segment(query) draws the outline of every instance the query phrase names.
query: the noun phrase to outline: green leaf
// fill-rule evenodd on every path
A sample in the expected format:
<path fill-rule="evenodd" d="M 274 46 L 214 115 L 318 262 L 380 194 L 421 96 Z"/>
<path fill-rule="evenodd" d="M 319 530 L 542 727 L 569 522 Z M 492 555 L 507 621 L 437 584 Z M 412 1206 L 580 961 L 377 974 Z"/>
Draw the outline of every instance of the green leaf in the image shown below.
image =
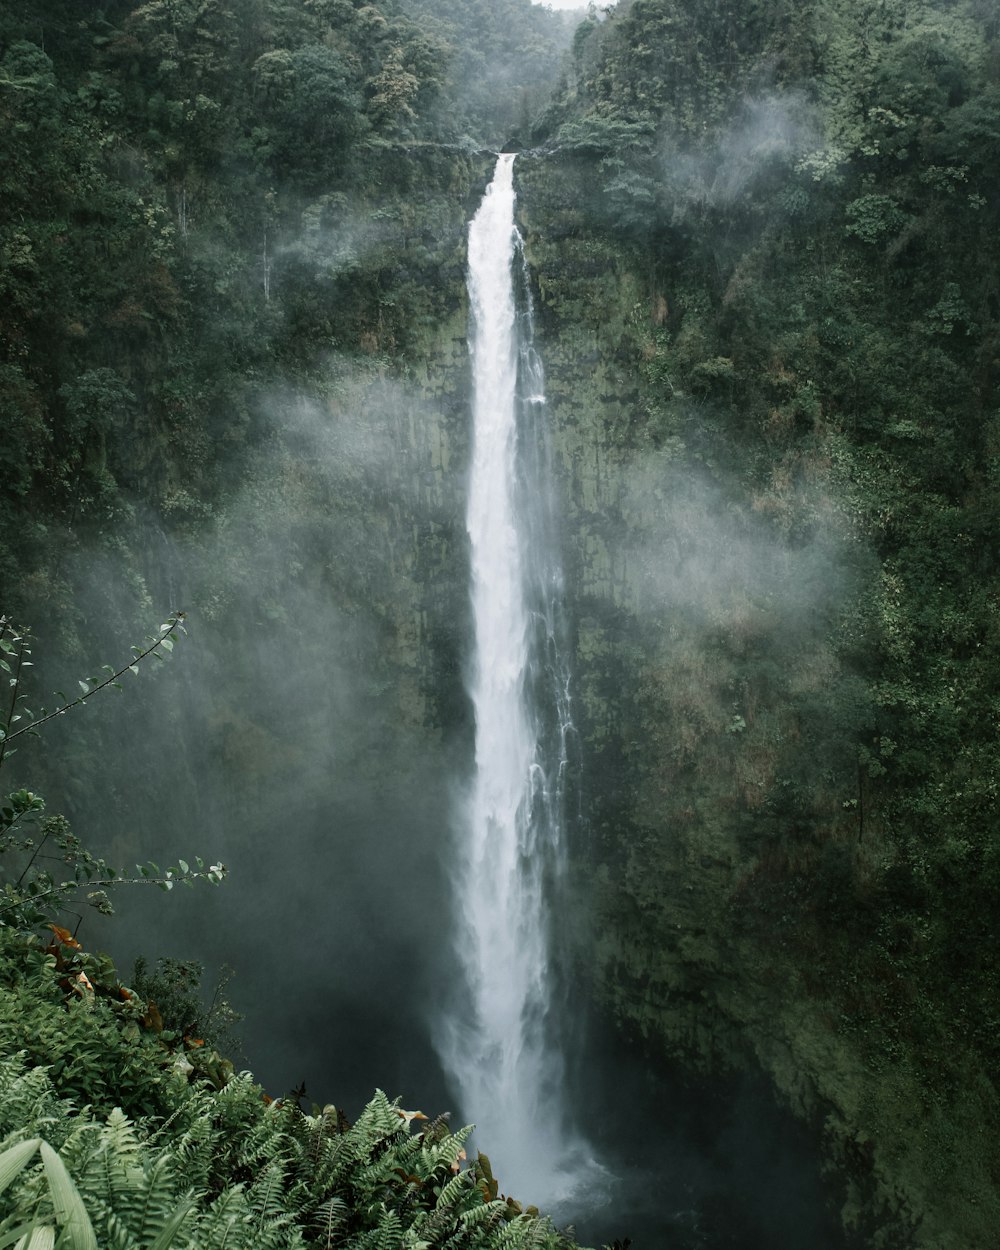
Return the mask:
<path fill-rule="evenodd" d="M 188 874 L 190 871 L 188 864 L 185 860 L 179 858 L 178 863 L 181 873 Z"/>
<path fill-rule="evenodd" d="M 61 1158 L 47 1142 L 41 1139 L 39 1147 L 49 1184 L 51 1196 L 57 1219 L 64 1226 L 68 1250 L 98 1250 L 96 1238 L 85 1207 L 78 1191 Z"/>
<path fill-rule="evenodd" d="M 39 1225 L 32 1228 L 30 1237 L 19 1250 L 54 1250 L 56 1231 L 51 1225 Z"/>
<path fill-rule="evenodd" d="M 173 1243 L 184 1222 L 194 1205 L 191 1199 L 186 1199 L 172 1212 L 156 1238 L 150 1244 L 147 1250 L 167 1250 Z"/>
<path fill-rule="evenodd" d="M 173 650 L 174 643 L 172 638 L 164 637 L 161 641 L 162 648 L 169 652 Z"/>
<path fill-rule="evenodd" d="M 40 1145 L 41 1138 L 34 1138 L 11 1147 L 0 1156 L 0 1193 L 4 1192 L 25 1167 Z"/>
<path fill-rule="evenodd" d="M 33 1221 L 20 1226 L 0 1239 L 0 1250 L 7 1250 L 7 1248 L 16 1244 L 26 1237 L 33 1236 L 38 1226 Z"/>
<path fill-rule="evenodd" d="M 87 683 L 81 679 L 78 679 L 78 684 L 81 690 L 85 693 L 89 693 L 90 688 Z"/>

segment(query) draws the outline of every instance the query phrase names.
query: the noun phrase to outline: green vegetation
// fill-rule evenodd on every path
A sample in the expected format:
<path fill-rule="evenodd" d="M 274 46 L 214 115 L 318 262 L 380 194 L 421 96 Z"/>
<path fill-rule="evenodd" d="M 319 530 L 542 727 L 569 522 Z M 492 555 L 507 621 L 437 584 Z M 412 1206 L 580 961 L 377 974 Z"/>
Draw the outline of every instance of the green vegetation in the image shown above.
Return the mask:
<path fill-rule="evenodd" d="M 33 792 L 22 788 L 9 794 L 0 810 L 0 927 L 22 932 L 62 916 L 82 898 L 78 892 L 85 889 L 85 902 L 104 915 L 114 914 L 108 890 L 123 886 L 156 885 L 169 893 L 177 884 L 191 886 L 198 881 L 219 884 L 227 873 L 220 862 L 207 867 L 198 857 L 193 870 L 185 860 L 163 871 L 154 863 L 136 865 L 137 877 L 118 871 L 81 844 L 63 815 L 53 815 L 42 820 L 46 800 Z M 58 704 L 51 712 L 42 707 L 37 713 L 28 706 L 24 687 L 34 664 L 31 631 L 16 628 L 5 618 L 0 618 L 0 672 L 6 674 L 9 700 L 4 722 L 0 729 L 0 769 L 17 751 L 11 744 L 26 735 L 37 738 L 41 727 L 82 707 L 88 700 L 107 690 L 123 690 L 120 680 L 127 672 L 137 677 L 146 660 L 163 661 L 184 631 L 181 614 L 176 614 L 141 646 L 133 646 L 128 661 L 118 669 L 106 664 L 101 675 L 78 680 L 80 692 L 73 700 L 57 692 Z"/>
<path fill-rule="evenodd" d="M 115 850 L 156 810 L 184 831 L 229 823 L 224 858 L 280 829 L 288 862 L 314 852 L 287 813 L 329 806 L 329 761 L 314 752 L 332 723 L 347 722 L 336 781 L 363 813 L 438 801 L 434 778 L 467 717 L 459 682 L 464 603 L 460 501 L 465 460 L 464 226 L 492 161 L 481 145 L 520 142 L 519 193 L 547 369 L 576 655 L 589 833 L 574 850 L 577 949 L 603 1007 L 651 1046 L 698 1066 L 760 1064 L 796 1113 L 819 1124 L 842 1185 L 845 1220 L 873 1245 L 986 1250 L 1000 1225 L 998 1122 L 997 844 L 1000 359 L 1000 22 L 991 0 L 622 1 L 576 28 L 522 0 L 296 0 L 110 0 L 102 5 L 10 0 L 0 18 L 0 583 L 12 618 L 37 621 L 48 670 L 18 690 L 36 708 L 50 673 L 77 664 L 100 628 L 132 632 L 178 574 L 211 656 L 193 679 L 213 692 L 194 730 L 176 707 L 155 715 L 163 753 L 140 751 L 150 725 L 130 710 L 120 752 L 106 723 L 13 759 L 3 855 L 33 856 L 34 785 L 99 820 Z M 36 1007 L 4 1017 L 5 1043 L 51 1071 L 8 1078 L 95 1109 L 78 1142 L 63 1115 L 25 1121 L 4 1201 L 37 1202 L 40 1224 L 73 1222 L 35 1137 L 59 1149 L 87 1211 L 155 1244 L 167 1224 L 134 1231 L 133 1187 L 163 1183 L 158 1210 L 184 1245 L 213 1211 L 315 1237 L 303 1151 L 331 1129 L 324 1117 L 265 1109 L 255 1088 L 211 1062 L 198 1077 L 177 1075 L 193 1020 L 151 1031 L 79 950 L 8 935 L 3 973 Z M 226 1099 L 267 1137 L 287 1184 L 273 1209 L 250 1162 L 187 1186 L 170 1152 Z M 399 1162 L 422 1182 L 373 1180 L 358 1237 L 419 1208 L 430 1221 L 442 1177 Z M 121 1211 L 89 1180 L 116 1105 L 137 1154 Z M 381 1103 L 364 1115 L 386 1161 L 436 1144 Z M 61 824 L 40 833 L 74 860 L 72 889 L 104 889 L 107 849 L 87 859 Z M 432 899 L 396 903 L 406 937 L 385 956 L 409 978 L 412 942 Z M 410 882 L 417 852 L 400 838 L 370 862 Z M 145 998 L 184 988 L 177 965 L 146 976 Z M 18 929 L 56 916 L 8 890 Z M 110 758 L 123 761 L 100 803 L 92 779 Z M 82 1076 L 53 1041 L 64 1015 Z M 94 985 L 94 1003 L 62 984 L 80 972 Z M 212 805 L 199 763 L 229 786 Z M 243 884 L 256 914 L 269 881 Z"/>
<path fill-rule="evenodd" d="M 545 349 L 572 520 L 568 532 L 589 749 L 593 754 L 591 876 L 581 889 L 598 891 L 600 994 L 625 1025 L 696 1064 L 762 1062 L 797 1111 L 821 1121 L 847 1183 L 845 1216 L 859 1222 L 867 1202 L 871 1245 L 989 1246 L 998 1220 L 995 1134 L 1000 1108 L 985 1079 L 997 1064 L 997 973 L 988 955 L 997 927 L 996 773 L 998 675 L 995 442 L 1000 275 L 996 262 L 1000 44 L 994 7 L 970 3 L 755 5 L 623 0 L 606 19 L 580 27 L 560 91 L 535 134 L 551 154 L 521 165 L 521 201 L 548 343 Z"/>
<path fill-rule="evenodd" d="M 428 1117 L 401 1109 L 378 1091 L 354 1125 L 333 1105 L 304 1114 L 297 1095 L 275 1102 L 216 1049 L 237 1019 L 225 999 L 204 1010 L 199 994 L 199 965 L 163 959 L 152 974 L 139 960 L 133 986 L 122 984 L 109 957 L 90 955 L 67 929 L 45 920 L 71 909 L 80 888 L 88 888 L 87 901 L 104 913 L 112 910 L 104 887 L 222 881 L 224 866 L 140 867 L 137 879 L 124 878 L 80 846 L 63 817 L 49 817 L 33 838 L 30 822 L 45 810 L 38 795 L 20 790 L 0 812 L 0 1240 L 7 1245 L 95 1250 L 98 1245 L 163 1250 L 169 1247 L 383 1247 L 571 1250 L 575 1243 L 531 1209 L 500 1193 L 487 1155 L 464 1167 L 470 1127 L 452 1135 L 443 1116 L 414 1136 L 412 1126 Z M 47 715 L 28 712 L 19 686 L 31 654 L 29 635 L 4 625 L 0 638 L 12 697 L 0 747 L 70 711 L 169 647 L 181 621 L 175 616 L 120 672 L 80 682 L 82 694 Z"/>
<path fill-rule="evenodd" d="M 64 992 L 56 955 L 21 935 L 6 935 L 0 961 L 5 990 L 0 1034 L 6 1058 L 0 1062 L 0 1237 L 26 1246 L 188 1248 L 231 1247 L 334 1247 L 432 1246 L 569 1250 L 574 1243 L 511 1199 L 498 1197 L 487 1157 L 464 1166 L 467 1129 L 453 1134 L 445 1122 L 402 1110 L 379 1091 L 352 1126 L 333 1105 L 305 1114 L 294 1098 L 272 1102 L 247 1074 L 210 1080 L 197 1040 L 173 1043 L 144 1029 L 145 1003 L 106 975 L 80 998 Z M 31 1066 L 40 1050 L 46 1066 Z"/>

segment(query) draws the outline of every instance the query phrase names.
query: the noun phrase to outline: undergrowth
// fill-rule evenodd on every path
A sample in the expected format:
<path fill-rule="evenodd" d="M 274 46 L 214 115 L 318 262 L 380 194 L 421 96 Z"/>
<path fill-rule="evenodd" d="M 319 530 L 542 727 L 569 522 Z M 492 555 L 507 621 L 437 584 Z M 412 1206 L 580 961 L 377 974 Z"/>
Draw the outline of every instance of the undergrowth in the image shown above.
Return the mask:
<path fill-rule="evenodd" d="M 352 1125 L 335 1105 L 303 1111 L 295 1099 L 270 1099 L 248 1073 L 238 1074 L 200 1039 L 167 1028 L 134 989 L 121 984 L 108 958 L 86 955 L 66 932 L 54 926 L 53 939 L 0 930 L 0 1218 L 0 1245 L 29 1250 L 222 1250 L 291 1250 L 295 1248 L 506 1250 L 569 1250 L 575 1243 L 534 1210 L 500 1194 L 486 1155 L 468 1161 L 465 1150 L 469 1127 L 453 1133 L 445 1116 L 432 1120 L 377 1093 Z"/>

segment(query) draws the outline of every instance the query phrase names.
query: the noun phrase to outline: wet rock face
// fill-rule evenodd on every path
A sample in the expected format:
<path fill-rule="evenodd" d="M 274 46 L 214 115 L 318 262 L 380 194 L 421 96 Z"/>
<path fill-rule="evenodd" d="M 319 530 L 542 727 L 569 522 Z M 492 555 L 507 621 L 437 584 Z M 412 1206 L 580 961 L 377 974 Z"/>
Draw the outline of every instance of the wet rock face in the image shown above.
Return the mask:
<path fill-rule="evenodd" d="M 982 1138 L 980 1093 L 954 1088 L 946 1111 L 905 1046 L 883 1055 L 859 1019 L 891 996 L 849 969 L 872 917 L 855 908 L 868 868 L 879 854 L 877 825 L 866 812 L 844 712 L 855 681 L 837 651 L 842 606 L 858 593 L 859 550 L 843 521 L 837 483 L 819 459 L 782 467 L 781 452 L 748 439 L 734 395 L 734 361 L 709 354 L 695 279 L 680 258 L 671 263 L 617 239 L 601 222 L 583 164 L 522 159 L 519 204 L 537 299 L 561 504 L 569 613 L 575 632 L 575 691 L 583 741 L 586 821 L 575 863 L 578 890 L 593 927 L 579 926 L 581 961 L 606 1012 L 664 1052 L 699 1070 L 758 1068 L 766 1073 L 780 1102 L 813 1127 L 840 1189 L 844 1224 L 868 1245 L 986 1247 L 990 1233 L 979 1204 L 996 1205 L 983 1152 L 962 1143 Z M 949 1174 L 971 1203 L 943 1194 L 931 1143 L 965 1158 L 965 1175 Z"/>

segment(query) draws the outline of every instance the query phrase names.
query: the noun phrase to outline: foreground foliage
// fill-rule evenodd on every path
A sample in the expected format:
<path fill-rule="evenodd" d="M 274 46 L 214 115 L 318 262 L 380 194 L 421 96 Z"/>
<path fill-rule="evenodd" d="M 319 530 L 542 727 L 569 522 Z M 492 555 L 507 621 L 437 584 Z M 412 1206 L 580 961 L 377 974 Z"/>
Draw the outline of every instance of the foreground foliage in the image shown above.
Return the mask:
<path fill-rule="evenodd" d="M 132 1250 L 351 1247 L 361 1250 L 446 1246 L 504 1250 L 517 1247 L 560 1248 L 574 1245 L 533 1209 L 501 1196 L 486 1155 L 463 1167 L 470 1127 L 452 1135 L 443 1116 L 414 1136 L 410 1128 L 428 1117 L 402 1110 L 379 1091 L 353 1126 L 333 1105 L 304 1115 L 297 1095 L 275 1102 L 194 1031 L 225 1036 L 235 1017 L 224 1000 L 204 1012 L 198 993 L 200 965 L 160 959 L 155 973 L 137 960 L 135 988 L 122 984 L 109 957 L 88 954 L 70 931 L 48 920 L 69 910 L 82 886 L 98 911 L 112 912 L 105 887 L 222 881 L 225 868 L 140 866 L 138 878 L 123 877 L 80 845 L 61 816 L 49 817 L 32 837 L 45 802 L 29 791 L 17 791 L 0 811 L 0 1245 L 27 1250 Z M 0 737 L 0 767 L 15 740 L 74 710 L 153 656 L 172 650 L 177 615 L 120 670 L 79 682 L 81 695 L 36 713 L 28 709 L 21 683 L 31 662 L 30 635 L 0 618 L 0 661 L 11 694 Z"/>
<path fill-rule="evenodd" d="M 150 1005 L 116 980 L 109 963 L 90 960 L 86 991 L 61 958 L 62 939 L 44 948 L 36 939 L 7 932 L 0 949 L 0 975 L 4 991 L 0 1022 L 0 1245 L 59 1246 L 79 1250 L 99 1245 L 129 1250 L 350 1247 L 360 1250 L 453 1248 L 568 1250 L 574 1243 L 536 1214 L 499 1195 L 485 1155 L 468 1166 L 463 1148 L 470 1129 L 452 1133 L 443 1117 L 432 1122 L 377 1093 L 353 1125 L 333 1105 L 305 1114 L 295 1098 L 271 1101 L 247 1074 L 219 1073 L 200 1051 L 200 1041 L 154 1030 Z"/>

